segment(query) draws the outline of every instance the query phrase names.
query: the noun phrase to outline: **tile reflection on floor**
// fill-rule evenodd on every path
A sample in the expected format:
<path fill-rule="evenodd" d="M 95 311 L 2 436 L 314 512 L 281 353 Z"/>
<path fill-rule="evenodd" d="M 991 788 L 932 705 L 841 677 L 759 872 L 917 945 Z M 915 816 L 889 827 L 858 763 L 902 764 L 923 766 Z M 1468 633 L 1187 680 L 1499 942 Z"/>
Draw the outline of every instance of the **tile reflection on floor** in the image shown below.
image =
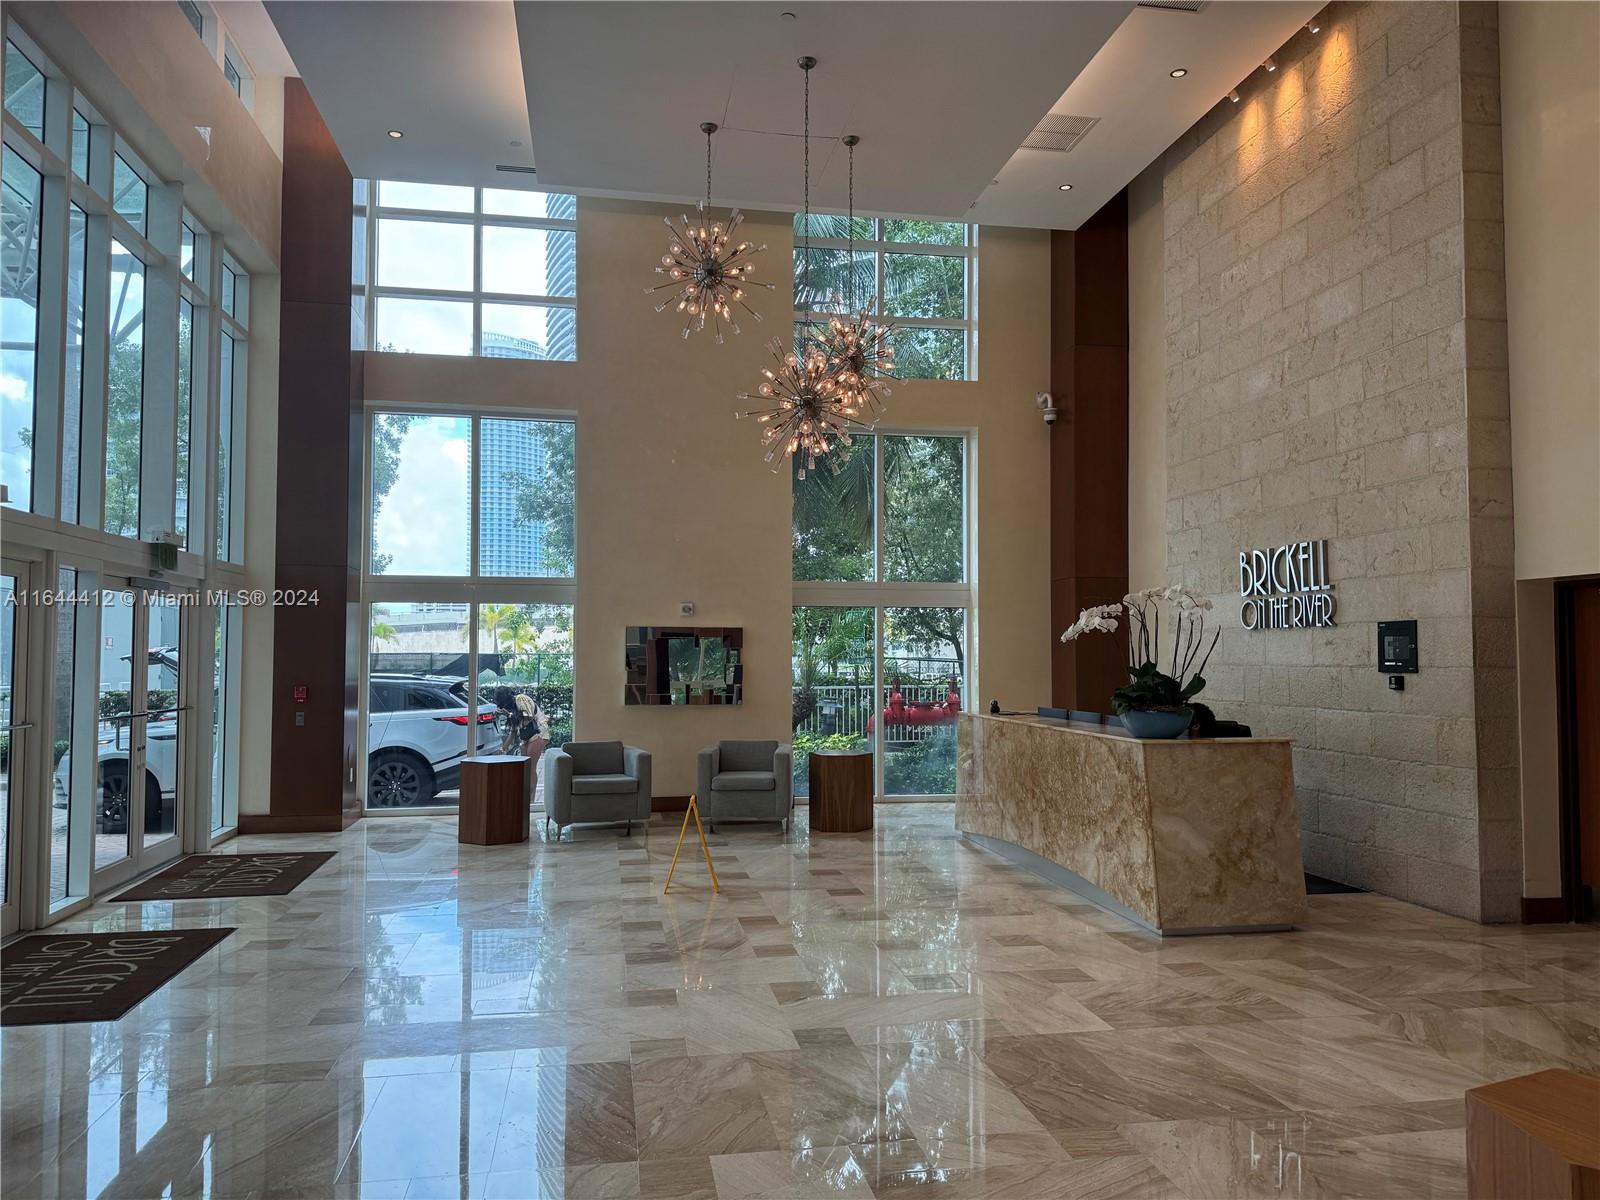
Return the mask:
<path fill-rule="evenodd" d="M 949 805 L 881 807 L 873 834 L 809 839 L 804 814 L 786 837 L 772 825 L 721 829 L 712 846 L 726 889 L 714 898 L 695 859 L 683 861 L 671 897 L 660 895 L 676 828 L 658 821 L 646 836 L 594 828 L 556 845 L 461 847 L 450 818 L 369 820 L 340 835 L 236 839 L 228 851 L 338 849 L 338 856 L 287 897 L 100 906 L 62 927 L 73 931 L 232 925 L 239 931 L 118 1023 L 3 1030 L 3 1184 L 6 1197 L 739 1197 L 1464 1196 L 1463 1090 L 1554 1065 L 1600 1072 L 1600 938 L 1574 927 L 1480 927 L 1373 895 L 1312 896 L 1307 928 L 1286 934 L 1159 941 L 956 839 Z"/>

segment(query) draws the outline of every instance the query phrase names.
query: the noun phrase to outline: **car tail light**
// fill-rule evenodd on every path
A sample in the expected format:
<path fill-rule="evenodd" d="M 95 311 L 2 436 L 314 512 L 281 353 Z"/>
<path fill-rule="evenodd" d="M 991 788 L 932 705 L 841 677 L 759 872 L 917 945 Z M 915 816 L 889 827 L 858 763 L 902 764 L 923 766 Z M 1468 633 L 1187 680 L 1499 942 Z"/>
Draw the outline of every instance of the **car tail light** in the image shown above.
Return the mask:
<path fill-rule="evenodd" d="M 465 715 L 453 715 L 449 716 L 435 717 L 435 721 L 442 721 L 461 726 L 469 725 L 469 718 Z M 492 713 L 479 713 L 476 722 L 481 725 L 493 723 L 496 716 Z"/>

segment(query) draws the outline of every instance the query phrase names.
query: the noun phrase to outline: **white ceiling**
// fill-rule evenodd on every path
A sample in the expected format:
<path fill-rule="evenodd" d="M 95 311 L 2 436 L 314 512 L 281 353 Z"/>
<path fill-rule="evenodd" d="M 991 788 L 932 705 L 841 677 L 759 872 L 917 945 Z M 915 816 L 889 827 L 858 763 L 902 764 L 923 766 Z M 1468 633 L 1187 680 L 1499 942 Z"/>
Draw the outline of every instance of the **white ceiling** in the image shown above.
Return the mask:
<path fill-rule="evenodd" d="M 531 165 L 533 161 L 514 12 L 510 0 L 453 0 L 447 3 L 343 2 L 336 0 L 270 0 L 267 9 L 350 168 L 357 177 L 515 186 L 527 177 L 496 174 L 495 164 Z M 401 140 L 386 136 L 391 128 L 405 132 Z"/>
<path fill-rule="evenodd" d="M 756 208 L 799 209 L 802 197 L 801 132 L 802 53 L 820 60 L 812 75 L 812 205 L 839 210 L 845 203 L 845 158 L 836 136 L 857 133 L 856 209 L 1048 228 L 1076 228 L 1290 37 L 1321 5 L 1303 0 L 1210 0 L 1199 13 L 1137 8 L 1128 0 L 1087 3 L 936 2 L 563 2 L 464 0 L 452 3 L 343 3 L 330 0 L 272 0 L 266 7 L 355 175 L 527 187 L 531 177 L 495 172 L 499 163 L 538 164 L 538 184 L 592 194 L 691 201 L 704 191 L 704 120 L 724 125 L 716 140 L 716 201 Z M 1047 112 L 1099 118 L 1092 132 L 1066 154 L 1018 149 Z M 1190 71 L 1181 81 L 1167 75 L 1177 65 Z"/>
<path fill-rule="evenodd" d="M 1318 0 L 1267 0 L 1246 3 L 1235 0 L 1212 0 L 1199 12 L 1137 7 L 1050 109 L 1050 113 L 1099 118 L 1092 130 L 1067 153 L 1018 148 L 973 208 L 969 219 L 985 224 L 1076 229 L 1282 45 L 1324 5 Z M 1175 81 L 1168 72 L 1184 67 L 1189 74 Z M 1061 183 L 1073 183 L 1070 193 L 1058 190 Z"/>
<path fill-rule="evenodd" d="M 807 53 L 819 61 L 811 75 L 812 207 L 843 208 L 848 171 L 838 136 L 856 133 L 856 197 L 859 210 L 961 218 L 1043 113 L 1119 25 L 1132 7 L 1130 1 L 1086 3 L 579 3 L 519 0 L 515 5 L 540 183 L 620 195 L 681 199 L 704 194 L 704 120 L 718 121 L 716 195 L 754 208 L 800 208 L 803 196 L 802 153 L 801 134 L 804 74 L 795 61 Z"/>

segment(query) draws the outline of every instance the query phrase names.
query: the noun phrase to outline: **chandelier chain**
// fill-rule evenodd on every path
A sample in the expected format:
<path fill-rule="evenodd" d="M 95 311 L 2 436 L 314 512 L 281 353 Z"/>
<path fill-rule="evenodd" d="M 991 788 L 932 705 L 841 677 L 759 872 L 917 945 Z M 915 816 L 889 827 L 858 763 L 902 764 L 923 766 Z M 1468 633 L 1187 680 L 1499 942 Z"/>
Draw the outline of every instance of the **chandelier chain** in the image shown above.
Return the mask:
<path fill-rule="evenodd" d="M 809 205 L 809 89 L 810 67 L 802 64 L 804 76 L 803 132 L 803 274 L 807 291 L 806 301 L 808 313 L 810 308 L 812 275 L 810 236 L 811 219 Z M 797 348 L 801 342 L 797 335 Z"/>
<path fill-rule="evenodd" d="M 710 209 L 712 194 L 712 137 L 714 130 L 707 128 L 706 135 L 706 208 Z"/>
<path fill-rule="evenodd" d="M 846 261 L 848 296 L 848 310 L 853 312 L 855 307 L 855 269 L 853 243 L 854 239 L 853 174 L 854 141 L 847 139 L 848 161 L 847 224 L 847 257 Z"/>

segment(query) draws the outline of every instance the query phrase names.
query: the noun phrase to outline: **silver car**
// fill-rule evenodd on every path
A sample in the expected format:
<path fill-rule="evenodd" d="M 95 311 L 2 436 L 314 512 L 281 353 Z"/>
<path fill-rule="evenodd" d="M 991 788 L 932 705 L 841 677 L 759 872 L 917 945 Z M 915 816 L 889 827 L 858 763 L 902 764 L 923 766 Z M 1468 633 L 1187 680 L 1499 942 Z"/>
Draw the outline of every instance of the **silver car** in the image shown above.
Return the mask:
<path fill-rule="evenodd" d="M 372 808 L 417 807 L 431 804 L 438 793 L 459 787 L 460 761 L 469 754 L 463 732 L 469 722 L 475 725 L 472 754 L 496 752 L 502 736 L 496 727 L 496 708 L 492 702 L 480 703 L 474 718 L 467 711 L 468 682 L 460 677 L 374 673 L 369 678 L 369 772 L 367 806 Z"/>
<path fill-rule="evenodd" d="M 369 681 L 369 807 L 419 807 L 431 804 L 438 793 L 459 787 L 460 762 L 467 755 L 465 727 L 476 724 L 473 753 L 494 752 L 501 743 L 494 703 L 480 703 L 475 722 L 469 721 L 466 680 L 458 677 L 375 673 Z M 97 832 L 112 834 L 126 832 L 132 791 L 129 775 L 129 722 L 125 719 L 98 722 L 96 736 L 100 783 L 96 819 Z M 146 768 L 143 792 L 145 831 L 171 830 L 178 774 L 177 723 L 172 716 L 150 719 L 146 728 Z M 66 809 L 71 755 L 63 755 L 54 774 L 54 805 Z M 158 652 L 152 652 L 151 663 L 156 666 Z"/>

